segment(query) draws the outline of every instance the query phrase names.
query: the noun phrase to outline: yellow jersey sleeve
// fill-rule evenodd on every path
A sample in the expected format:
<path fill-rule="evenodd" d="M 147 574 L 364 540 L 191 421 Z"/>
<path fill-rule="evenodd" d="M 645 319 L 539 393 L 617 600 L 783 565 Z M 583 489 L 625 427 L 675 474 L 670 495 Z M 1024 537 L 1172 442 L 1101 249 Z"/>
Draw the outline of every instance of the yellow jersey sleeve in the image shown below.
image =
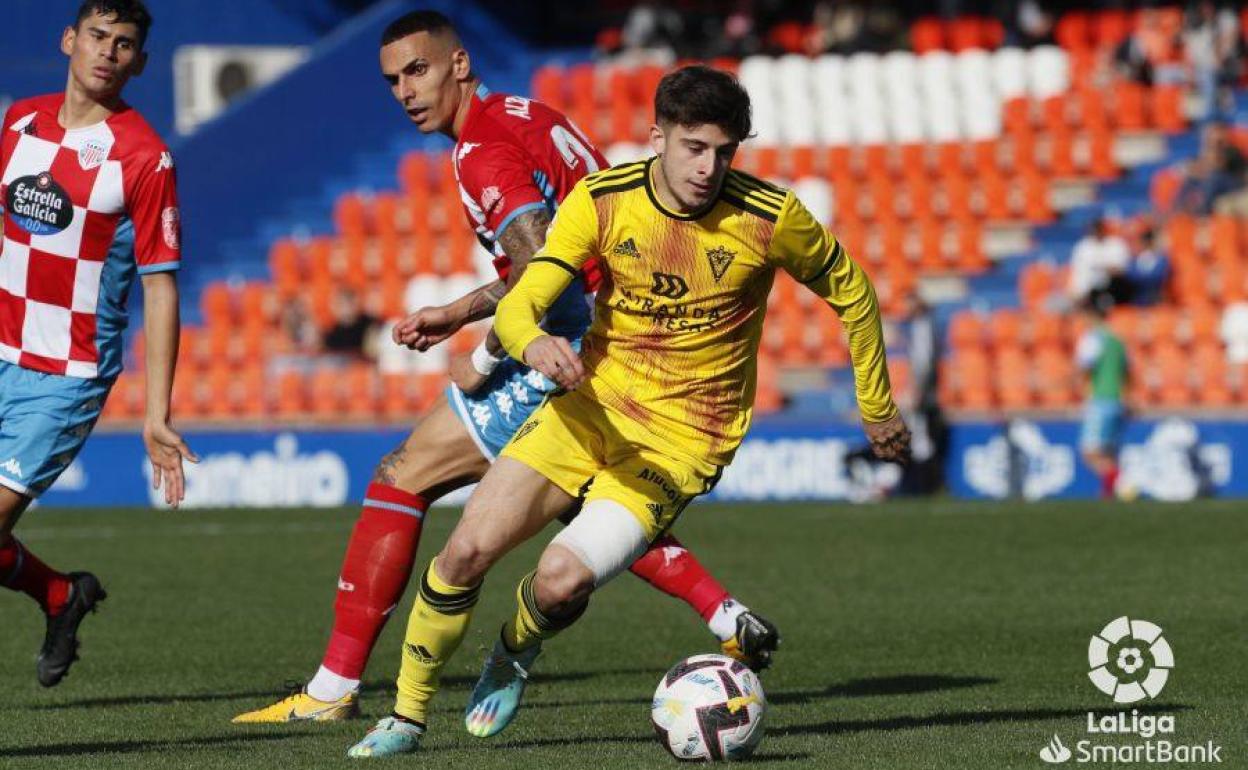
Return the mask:
<path fill-rule="evenodd" d="M 839 315 L 847 332 L 854 371 L 857 400 L 864 420 L 868 422 L 882 422 L 895 416 L 898 410 L 892 399 L 878 302 L 873 286 L 865 273 L 836 239 L 790 191 L 782 207 L 769 248 L 769 257 L 779 266 L 826 301 Z"/>
<path fill-rule="evenodd" d="M 538 325 L 547 311 L 578 274 L 582 266 L 597 253 L 599 237 L 597 211 L 584 181 L 578 182 L 561 203 L 547 232 L 544 245 L 531 260 L 519 280 L 499 303 L 495 314 L 494 329 L 502 345 L 513 358 L 522 362 L 525 349 L 537 338 L 547 333 Z"/>

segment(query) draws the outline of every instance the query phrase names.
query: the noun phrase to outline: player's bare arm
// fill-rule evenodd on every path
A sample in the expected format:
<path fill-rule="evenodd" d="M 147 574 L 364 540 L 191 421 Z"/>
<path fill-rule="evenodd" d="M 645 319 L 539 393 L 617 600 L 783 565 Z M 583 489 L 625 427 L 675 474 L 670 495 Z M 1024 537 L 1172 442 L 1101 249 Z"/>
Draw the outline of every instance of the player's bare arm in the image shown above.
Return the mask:
<path fill-rule="evenodd" d="M 550 215 L 545 209 L 534 209 L 518 216 L 499 237 L 499 241 L 512 263 L 507 282 L 496 280 L 480 287 L 447 305 L 421 308 L 396 325 L 392 336 L 396 343 L 422 352 L 446 340 L 465 325 L 492 316 L 500 300 L 519 278 L 528 262 L 542 245 L 546 229 L 550 223 Z M 502 355 L 502 349 L 491 330 L 490 350 L 496 355 Z"/>
<path fill-rule="evenodd" d="M 198 458 L 170 424 L 170 400 L 177 355 L 180 326 L 178 307 L 178 291 L 175 276 L 168 272 L 158 272 L 142 276 L 144 303 L 144 330 L 146 342 L 146 407 L 143 438 L 152 466 L 153 489 L 164 487 L 165 502 L 175 507 L 183 500 L 185 485 L 182 459 L 198 462 Z"/>
<path fill-rule="evenodd" d="M 546 209 L 535 209 L 519 215 L 499 236 L 499 242 L 511 263 L 506 284 L 497 296 L 490 295 L 493 301 L 488 310 L 488 316 L 493 315 L 502 296 L 516 284 L 529 262 L 542 246 L 552 218 Z M 450 361 L 449 374 L 453 382 L 466 393 L 473 393 L 485 383 L 494 365 L 506 357 L 506 353 L 492 326 L 487 334 L 483 348 L 473 353 L 454 356 Z"/>

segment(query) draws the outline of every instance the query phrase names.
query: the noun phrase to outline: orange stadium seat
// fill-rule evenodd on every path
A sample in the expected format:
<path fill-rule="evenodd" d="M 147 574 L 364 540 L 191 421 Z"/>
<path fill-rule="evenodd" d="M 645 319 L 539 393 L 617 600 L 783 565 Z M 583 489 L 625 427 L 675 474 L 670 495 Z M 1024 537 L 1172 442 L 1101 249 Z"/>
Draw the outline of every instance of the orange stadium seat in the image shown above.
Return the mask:
<path fill-rule="evenodd" d="M 565 100 L 563 96 L 563 86 L 564 74 L 562 68 L 555 66 L 547 65 L 538 68 L 534 74 L 532 82 L 532 93 L 537 100 L 557 110 L 564 110 Z"/>
<path fill-rule="evenodd" d="M 1034 366 L 1024 351 L 1019 345 L 1010 345 L 998 351 L 994 364 L 994 377 L 997 398 L 1002 408 L 1009 410 L 1027 409 L 1033 405 L 1033 391 L 1031 375 Z"/>
<path fill-rule="evenodd" d="M 201 311 L 206 323 L 211 327 L 228 328 L 233 324 L 234 314 L 232 293 L 228 284 L 222 281 L 216 281 L 205 287 L 201 294 L 200 301 Z"/>
<path fill-rule="evenodd" d="M 915 53 L 921 55 L 926 53 L 943 49 L 945 44 L 945 29 L 940 17 L 925 17 L 917 20 L 912 24 L 910 29 L 911 47 Z"/>
<path fill-rule="evenodd" d="M 1058 45 L 1069 51 L 1089 48 L 1093 45 L 1091 16 L 1090 12 L 1077 10 L 1064 13 L 1057 22 L 1054 29 L 1054 36 Z"/>
<path fill-rule="evenodd" d="M 1022 320 L 1018 311 L 1010 308 L 1003 308 L 995 311 L 992 315 L 988 325 L 988 332 L 994 347 L 999 349 L 1012 344 L 1017 344 L 1023 342 L 1022 325 Z"/>
<path fill-rule="evenodd" d="M 1094 12 L 1092 28 L 1094 41 L 1098 48 L 1112 48 L 1118 45 L 1130 35 L 1134 25 L 1134 21 L 1129 11 L 1116 9 Z"/>
<path fill-rule="evenodd" d="M 1034 364 L 1037 384 L 1037 394 L 1039 403 L 1048 408 L 1061 408 L 1076 403 L 1075 388 L 1078 382 L 1075 373 L 1071 355 L 1061 348 L 1054 346 L 1042 346 L 1033 352 L 1032 360 Z"/>

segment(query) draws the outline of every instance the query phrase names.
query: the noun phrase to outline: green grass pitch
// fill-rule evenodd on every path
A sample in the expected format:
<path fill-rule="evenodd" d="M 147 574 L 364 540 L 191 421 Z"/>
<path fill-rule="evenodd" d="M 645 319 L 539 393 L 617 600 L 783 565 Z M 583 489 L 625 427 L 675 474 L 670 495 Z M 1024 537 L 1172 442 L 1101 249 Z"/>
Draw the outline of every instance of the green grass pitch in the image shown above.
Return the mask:
<path fill-rule="evenodd" d="M 1144 504 L 979 504 L 944 501 L 876 505 L 706 505 L 688 510 L 677 532 L 742 599 L 780 625 L 784 640 L 777 664 L 762 680 L 769 696 L 768 733 L 754 761 L 766 767 L 895 768 L 1041 768 L 1038 752 L 1055 733 L 1068 745 L 1085 736 L 1087 712 L 1119 709 L 1086 678 L 1088 639 L 1108 621 L 1125 614 L 1161 624 L 1177 659 L 1167 687 L 1144 711 L 1177 714 L 1175 742 L 1223 744 L 1223 767 L 1248 767 L 1245 721 L 1248 515 L 1242 503 Z M 70 512 L 43 510 L 27 514 L 17 534 L 52 565 L 97 571 L 111 594 L 102 611 L 84 622 L 82 659 L 59 687 L 45 692 L 35 681 L 32 661 L 42 636 L 42 618 L 26 597 L 0 591 L 0 681 L 0 766 L 7 768 L 357 768 L 344 752 L 389 706 L 411 590 L 381 640 L 366 677 L 363 720 L 327 725 L 235 726 L 229 718 L 280 695 L 285 680 L 306 679 L 316 668 L 330 625 L 335 578 L 355 511 Z M 480 741 L 465 734 L 459 716 L 486 647 L 511 608 L 516 580 L 533 565 L 540 544 L 533 542 L 507 558 L 488 580 L 468 638 L 449 667 L 422 754 L 393 764 L 437 768 L 608 768 L 677 767 L 652 738 L 647 704 L 660 674 L 680 658 L 713 649 L 703 623 L 684 606 L 625 575 L 596 596 L 583 621 L 548 645 L 517 723 L 495 739 Z M 456 512 L 439 508 L 429 518 L 417 570 L 445 538 Z M 1139 742 L 1135 737 L 1103 736 L 1108 743 Z"/>

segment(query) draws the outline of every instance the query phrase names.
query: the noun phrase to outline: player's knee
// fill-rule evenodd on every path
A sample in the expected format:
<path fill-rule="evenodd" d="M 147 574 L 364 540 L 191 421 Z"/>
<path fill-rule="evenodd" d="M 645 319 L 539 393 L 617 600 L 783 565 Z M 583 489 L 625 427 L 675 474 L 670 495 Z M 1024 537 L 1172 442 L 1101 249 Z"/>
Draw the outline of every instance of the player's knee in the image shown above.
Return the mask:
<path fill-rule="evenodd" d="M 540 559 L 534 583 L 534 588 L 539 607 L 545 613 L 556 617 L 573 611 L 585 602 L 594 589 L 595 581 L 592 571 L 582 563 L 580 559 L 568 549 L 556 545 L 547 549 Z"/>
<path fill-rule="evenodd" d="M 481 581 L 496 560 L 497 554 L 481 540 L 470 535 L 462 536 L 457 534 L 453 535 L 437 558 L 437 569 L 439 577 L 452 585 L 465 587 L 475 585 Z"/>

